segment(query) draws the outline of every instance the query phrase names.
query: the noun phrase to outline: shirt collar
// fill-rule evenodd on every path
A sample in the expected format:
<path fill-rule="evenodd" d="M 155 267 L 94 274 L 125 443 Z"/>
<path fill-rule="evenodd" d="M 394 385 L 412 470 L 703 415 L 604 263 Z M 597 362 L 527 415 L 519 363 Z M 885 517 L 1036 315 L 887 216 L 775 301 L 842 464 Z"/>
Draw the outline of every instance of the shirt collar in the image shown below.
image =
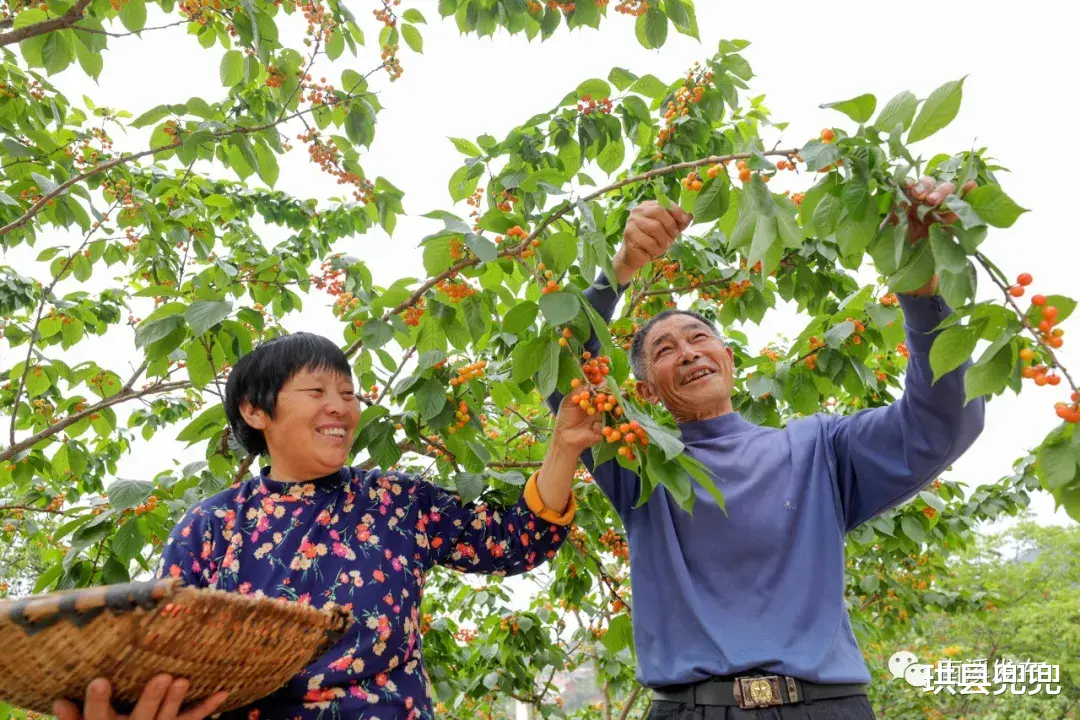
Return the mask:
<path fill-rule="evenodd" d="M 720 437 L 734 435 L 747 431 L 757 426 L 744 419 L 740 413 L 734 411 L 719 416 L 703 420 L 684 423 L 679 425 L 682 440 L 688 443 Z"/>
<path fill-rule="evenodd" d="M 270 466 L 262 466 L 259 480 L 266 493 L 292 496 L 298 498 L 330 493 L 340 490 L 352 479 L 352 469 L 348 467 L 342 467 L 337 471 L 313 480 L 298 482 L 283 482 L 272 479 Z"/>

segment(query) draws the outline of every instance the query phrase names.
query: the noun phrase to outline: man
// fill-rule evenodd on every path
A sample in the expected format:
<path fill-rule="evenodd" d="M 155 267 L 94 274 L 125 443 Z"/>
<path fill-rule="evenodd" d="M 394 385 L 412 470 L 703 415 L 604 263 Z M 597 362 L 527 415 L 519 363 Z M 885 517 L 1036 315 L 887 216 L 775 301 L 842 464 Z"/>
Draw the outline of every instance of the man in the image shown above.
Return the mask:
<path fill-rule="evenodd" d="M 727 513 L 698 485 L 693 516 L 683 511 L 661 487 L 637 510 L 641 480 L 613 460 L 595 468 L 588 450 L 582 458 L 622 519 L 628 533 L 639 680 L 654 691 L 653 718 L 693 717 L 708 720 L 874 718 L 864 691 L 870 677 L 851 627 L 845 604 L 845 532 L 912 497 L 969 448 L 983 428 L 984 404 L 980 399 L 964 405 L 963 375 L 970 361 L 933 384 L 928 355 L 936 326 L 952 312 L 936 294 L 936 279 L 918 291 L 900 297 L 910 355 L 904 395 L 892 405 L 843 416 L 822 413 L 789 422 L 783 430 L 755 426 L 732 410 L 733 354 L 711 324 L 695 312 L 668 311 L 647 322 L 632 339 L 631 358 L 640 396 L 649 403 L 662 403 L 675 417 L 687 452 L 712 471 L 725 495 Z M 618 293 L 602 277 L 586 294 L 590 302 L 609 322 L 622 289 L 641 268 L 664 253 L 691 219 L 686 213 L 647 202 L 633 209 L 614 263 Z M 952 190 L 924 179 L 911 190 L 913 197 L 936 206 Z M 598 352 L 595 335 L 585 349 Z"/>

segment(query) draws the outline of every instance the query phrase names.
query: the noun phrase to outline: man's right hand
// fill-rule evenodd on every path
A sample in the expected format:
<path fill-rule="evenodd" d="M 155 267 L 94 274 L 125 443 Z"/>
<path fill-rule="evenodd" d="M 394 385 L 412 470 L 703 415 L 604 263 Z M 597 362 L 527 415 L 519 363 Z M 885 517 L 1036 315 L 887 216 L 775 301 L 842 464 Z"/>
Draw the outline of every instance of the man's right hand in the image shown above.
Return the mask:
<path fill-rule="evenodd" d="M 618 250 L 614 259 L 614 270 L 619 286 L 627 284 L 640 269 L 665 253 L 680 233 L 688 227 L 692 220 L 692 216 L 674 204 L 668 209 L 664 209 L 655 201 L 646 201 L 633 209 L 627 222 L 622 246 Z"/>
<path fill-rule="evenodd" d="M 97 678 L 88 685 L 82 713 L 71 701 L 59 700 L 53 704 L 53 712 L 59 720 L 201 720 L 213 714 L 227 697 L 227 693 L 220 692 L 205 700 L 197 706 L 180 714 L 180 709 L 188 688 L 188 682 L 183 679 L 174 679 L 168 675 L 158 675 L 149 681 L 130 715 L 117 714 L 111 704 L 111 685 L 105 678 Z"/>

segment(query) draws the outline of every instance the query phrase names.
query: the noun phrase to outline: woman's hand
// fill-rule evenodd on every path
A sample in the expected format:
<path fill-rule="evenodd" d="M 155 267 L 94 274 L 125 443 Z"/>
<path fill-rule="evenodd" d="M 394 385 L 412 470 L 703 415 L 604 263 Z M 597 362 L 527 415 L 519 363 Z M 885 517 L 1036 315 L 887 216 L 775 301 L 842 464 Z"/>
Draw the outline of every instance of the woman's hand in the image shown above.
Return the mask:
<path fill-rule="evenodd" d="M 94 679 L 87 687 L 82 713 L 76 705 L 66 700 L 56 700 L 53 705 L 53 712 L 59 720 L 202 720 L 214 713 L 227 697 L 227 693 L 219 692 L 188 711 L 179 713 L 188 687 L 188 681 L 181 678 L 174 679 L 171 675 L 157 675 L 149 681 L 130 715 L 120 715 L 113 708 L 111 702 L 112 689 L 109 681 L 103 678 Z"/>

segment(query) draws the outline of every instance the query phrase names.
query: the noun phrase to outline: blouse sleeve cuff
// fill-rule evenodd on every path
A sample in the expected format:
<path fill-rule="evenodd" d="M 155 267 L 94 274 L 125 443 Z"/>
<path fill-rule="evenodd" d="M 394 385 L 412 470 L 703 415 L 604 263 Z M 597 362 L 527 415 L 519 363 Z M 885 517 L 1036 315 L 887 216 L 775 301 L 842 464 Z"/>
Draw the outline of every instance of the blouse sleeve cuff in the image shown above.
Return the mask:
<path fill-rule="evenodd" d="M 576 510 L 576 501 L 572 492 L 569 497 L 569 503 L 565 512 L 561 514 L 545 506 L 540 494 L 537 482 L 539 469 L 529 478 L 524 491 L 524 498 L 530 510 L 541 518 L 556 525 L 567 526 L 572 523 Z"/>

